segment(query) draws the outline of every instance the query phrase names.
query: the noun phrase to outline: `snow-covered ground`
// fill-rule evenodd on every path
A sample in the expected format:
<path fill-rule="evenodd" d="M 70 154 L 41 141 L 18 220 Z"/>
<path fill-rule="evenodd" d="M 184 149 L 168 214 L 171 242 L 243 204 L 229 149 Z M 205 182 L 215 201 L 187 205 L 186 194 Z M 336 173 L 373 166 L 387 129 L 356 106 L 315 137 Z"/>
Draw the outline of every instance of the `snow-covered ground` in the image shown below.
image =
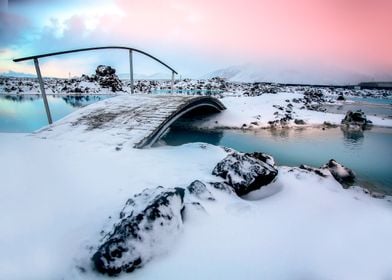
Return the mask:
<path fill-rule="evenodd" d="M 214 182 L 223 180 L 212 174 L 212 170 L 228 153 L 220 147 L 197 143 L 174 147 L 164 146 L 141 150 L 125 145 L 119 150 L 107 139 L 119 132 L 115 126 L 112 134 L 97 133 L 90 137 L 83 137 L 80 127 L 60 126 L 78 116 L 76 112 L 57 123 L 47 135 L 61 133 L 56 137 L 46 137 L 45 131 L 37 134 L 0 134 L 0 279 L 104 279 L 108 278 L 93 270 L 91 258 L 102 239 L 101 230 L 106 230 L 118 220 L 118 215 L 127 200 L 147 188 L 162 186 L 168 188 L 185 187 L 195 180 Z M 242 197 L 207 186 L 216 201 L 199 200 L 206 212 L 190 211 L 177 239 L 165 247 L 140 269 L 135 270 L 131 275 L 122 273 L 117 279 L 357 279 L 392 279 L 392 198 L 375 199 L 358 187 L 344 189 L 331 175 L 324 178 L 306 170 L 279 166 L 279 172 L 274 182 Z M 292 126 L 308 126 L 340 123 L 345 115 L 322 112 L 317 106 L 335 99 L 341 92 L 329 89 L 320 90 L 309 87 L 290 87 L 271 85 L 227 83 L 219 78 L 208 82 L 181 81 L 176 84 L 178 89 L 219 89 L 226 111 L 194 122 L 195 127 L 214 128 L 222 127 L 256 129 L 277 125 Z M 19 88 L 16 80 L 2 80 L 2 88 L 9 87 L 11 93 L 33 93 L 38 87 L 34 84 L 22 84 Z M 99 87 L 88 87 L 90 77 L 71 85 L 71 91 L 79 88 L 82 94 L 106 93 Z M 138 90 L 168 87 L 168 82 L 138 82 Z M 392 127 L 392 119 L 378 116 L 368 116 L 374 125 Z M 49 80 L 48 88 L 54 85 L 54 92 L 61 91 L 65 81 Z M 376 90 L 372 96 L 381 97 L 388 93 Z M 82 109 L 86 112 L 98 104 Z M 68 137 L 61 136 L 68 131 L 72 130 Z"/>
<path fill-rule="evenodd" d="M 325 122 L 338 125 L 344 117 L 344 114 L 337 114 L 310 110 L 303 108 L 303 104 L 292 102 L 292 99 L 298 99 L 304 96 L 300 93 L 281 92 L 276 94 L 265 94 L 254 97 L 225 97 L 221 99 L 222 103 L 228 108 L 223 112 L 193 123 L 192 125 L 203 128 L 249 128 L 253 129 L 270 127 L 269 121 L 278 120 L 286 115 L 287 109 L 290 110 L 290 115 L 294 118 L 285 125 L 292 126 L 321 125 Z M 392 119 L 375 116 L 368 116 L 368 119 L 372 121 L 374 125 L 388 127 L 392 127 Z M 304 121 L 306 125 L 298 125 L 293 122 L 296 118 Z M 288 104 L 292 104 L 291 108 L 286 107 Z M 279 110 L 279 107 L 284 108 Z"/>
<path fill-rule="evenodd" d="M 323 178 L 311 172 L 279 166 L 279 173 L 276 181 L 242 198 L 210 187 L 216 201 L 200 201 L 207 212 L 194 213 L 185 222 L 182 231 L 177 240 L 143 267 L 130 274 L 122 274 L 117 279 L 308 279 L 392 279 L 392 242 L 392 205 L 390 198 L 374 199 L 358 188 L 343 189 L 340 184 L 331 177 Z M 215 165 L 226 156 L 227 152 L 216 146 L 195 143 L 176 147 L 161 147 L 142 150 L 127 148 L 117 152 L 112 146 L 94 142 L 62 141 L 58 139 L 42 139 L 22 134 L 0 134 L 0 168 L 1 172 L 0 197 L 0 279 L 107 279 L 92 270 L 90 247 L 96 247 L 100 242 L 100 231 L 117 216 L 128 198 L 148 187 L 184 187 L 196 179 L 207 182 L 220 180 L 211 174 Z"/>

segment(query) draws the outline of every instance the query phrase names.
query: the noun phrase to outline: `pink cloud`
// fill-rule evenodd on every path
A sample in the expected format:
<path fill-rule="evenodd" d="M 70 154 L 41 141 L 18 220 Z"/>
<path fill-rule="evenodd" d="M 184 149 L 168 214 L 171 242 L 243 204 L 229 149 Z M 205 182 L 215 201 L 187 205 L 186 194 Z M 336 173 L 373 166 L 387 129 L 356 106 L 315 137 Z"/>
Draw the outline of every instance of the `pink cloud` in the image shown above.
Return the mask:
<path fill-rule="evenodd" d="M 194 1 L 132 1 L 118 0 L 117 3 L 126 16 L 116 24 L 120 24 L 115 32 L 121 37 L 130 39 L 134 37 L 166 44 L 185 46 L 202 51 L 214 53 L 243 54 L 260 57 L 271 55 L 279 55 L 291 57 L 318 58 L 340 62 L 353 63 L 376 64 L 392 68 L 392 57 L 389 52 L 392 47 L 392 18 L 390 14 L 392 10 L 392 1 L 384 0 L 347 0 L 343 1 L 335 0 L 328 1 L 312 0 L 285 1 L 281 0 L 208 1 L 204 0 Z"/>

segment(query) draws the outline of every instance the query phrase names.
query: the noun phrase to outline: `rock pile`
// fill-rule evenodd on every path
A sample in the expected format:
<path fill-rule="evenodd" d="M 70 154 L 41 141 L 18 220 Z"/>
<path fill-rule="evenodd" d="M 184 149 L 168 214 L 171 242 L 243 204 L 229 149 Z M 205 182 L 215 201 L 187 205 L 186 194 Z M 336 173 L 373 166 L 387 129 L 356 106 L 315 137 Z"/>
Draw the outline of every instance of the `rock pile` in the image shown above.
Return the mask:
<path fill-rule="evenodd" d="M 212 174 L 223 178 L 225 183 L 231 187 L 237 195 L 241 196 L 246 194 L 272 182 L 278 173 L 274 166 L 274 162 L 271 156 L 261 153 L 245 153 L 233 152 L 216 165 L 212 173 Z"/>
<path fill-rule="evenodd" d="M 115 69 L 109 66 L 101 65 L 99 65 L 96 70 L 96 73 L 92 78 L 99 83 L 100 86 L 104 88 L 109 88 L 114 92 L 118 91 L 122 91 L 122 83 L 121 81 L 115 73 L 116 71 Z"/>

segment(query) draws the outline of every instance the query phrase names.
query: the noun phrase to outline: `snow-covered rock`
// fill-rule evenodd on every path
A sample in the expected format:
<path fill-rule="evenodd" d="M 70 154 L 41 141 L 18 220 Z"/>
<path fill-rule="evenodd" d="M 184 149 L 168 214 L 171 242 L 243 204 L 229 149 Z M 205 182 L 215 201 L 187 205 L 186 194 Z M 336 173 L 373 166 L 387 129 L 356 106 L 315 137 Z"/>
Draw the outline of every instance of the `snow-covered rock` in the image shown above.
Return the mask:
<path fill-rule="evenodd" d="M 158 187 L 154 190 L 148 189 L 128 200 L 124 208 L 120 213 L 120 220 L 114 227 L 112 232 L 106 235 L 102 244 L 95 253 L 92 258 L 95 267 L 99 272 L 111 275 L 116 275 L 122 272 L 131 272 L 135 269 L 141 267 L 153 257 L 165 250 L 168 242 L 178 234 L 182 227 L 182 213 L 184 206 L 184 189 L 180 188 L 168 189 L 162 187 Z"/>
<path fill-rule="evenodd" d="M 278 171 L 273 166 L 274 161 L 272 157 L 261 153 L 246 153 L 232 152 L 216 165 L 212 173 L 212 174 L 223 178 L 227 184 L 231 186 L 236 193 L 240 196 L 244 195 L 248 193 L 272 182 L 278 173 Z"/>
<path fill-rule="evenodd" d="M 187 188 L 187 189 L 189 192 L 191 194 L 202 200 L 207 200 L 214 201 L 215 199 L 204 183 L 198 180 L 194 180 Z"/>
<path fill-rule="evenodd" d="M 97 76 L 105 76 L 114 75 L 116 71 L 115 69 L 110 66 L 103 65 L 99 65 L 96 69 L 96 71 L 95 71 Z"/>
<path fill-rule="evenodd" d="M 344 166 L 333 159 L 331 159 L 324 165 L 319 168 L 312 167 L 307 165 L 300 165 L 300 169 L 306 170 L 314 173 L 324 178 L 332 175 L 335 179 L 337 181 L 342 184 L 346 186 L 349 184 L 353 183 L 355 180 L 355 173 L 350 169 Z"/>
<path fill-rule="evenodd" d="M 348 111 L 346 114 L 344 118 L 341 122 L 341 123 L 345 125 L 349 128 L 359 128 L 363 129 L 372 124 L 372 121 L 368 120 L 365 114 L 362 110 L 358 109 L 360 110 L 354 111 L 356 112 Z"/>
<path fill-rule="evenodd" d="M 326 169 L 321 168 L 317 168 L 302 164 L 302 165 L 299 166 L 300 169 L 306 170 L 310 172 L 312 172 L 320 176 L 325 178 L 326 177 L 332 174 Z"/>
<path fill-rule="evenodd" d="M 122 83 L 121 81 L 115 73 L 116 71 L 115 69 L 109 66 L 101 65 L 99 65 L 96 70 L 96 74 L 94 78 L 94 79 L 98 81 L 99 85 L 104 88 L 109 88 L 114 92 L 118 91 L 122 91 Z"/>
<path fill-rule="evenodd" d="M 330 161 L 320 168 L 324 168 L 329 170 L 333 176 L 338 182 L 346 184 L 346 183 L 350 183 L 354 182 L 355 178 L 355 173 L 350 169 L 344 166 L 333 159 L 330 160 Z"/>

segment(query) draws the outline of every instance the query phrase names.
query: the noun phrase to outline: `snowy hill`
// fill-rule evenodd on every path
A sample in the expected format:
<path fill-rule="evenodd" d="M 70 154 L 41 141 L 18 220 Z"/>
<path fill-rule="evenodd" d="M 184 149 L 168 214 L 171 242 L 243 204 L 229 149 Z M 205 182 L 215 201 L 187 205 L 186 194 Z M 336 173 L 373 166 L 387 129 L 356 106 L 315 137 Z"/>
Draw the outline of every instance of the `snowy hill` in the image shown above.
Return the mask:
<path fill-rule="evenodd" d="M 281 83 L 304 84 L 313 84 L 338 85 L 357 84 L 363 81 L 384 80 L 392 80 L 392 74 L 376 76 L 326 65 L 318 65 L 306 66 L 290 65 L 282 63 L 266 63 L 264 64 L 246 64 L 234 66 L 217 70 L 202 77 L 204 79 L 208 79 L 214 77 L 221 77 L 234 82 L 270 82 Z"/>
<path fill-rule="evenodd" d="M 37 76 L 32 74 L 20 72 L 11 71 L 11 70 L 7 72 L 4 72 L 0 73 L 0 76 L 7 77 L 12 77 L 29 78 L 34 78 Z"/>

